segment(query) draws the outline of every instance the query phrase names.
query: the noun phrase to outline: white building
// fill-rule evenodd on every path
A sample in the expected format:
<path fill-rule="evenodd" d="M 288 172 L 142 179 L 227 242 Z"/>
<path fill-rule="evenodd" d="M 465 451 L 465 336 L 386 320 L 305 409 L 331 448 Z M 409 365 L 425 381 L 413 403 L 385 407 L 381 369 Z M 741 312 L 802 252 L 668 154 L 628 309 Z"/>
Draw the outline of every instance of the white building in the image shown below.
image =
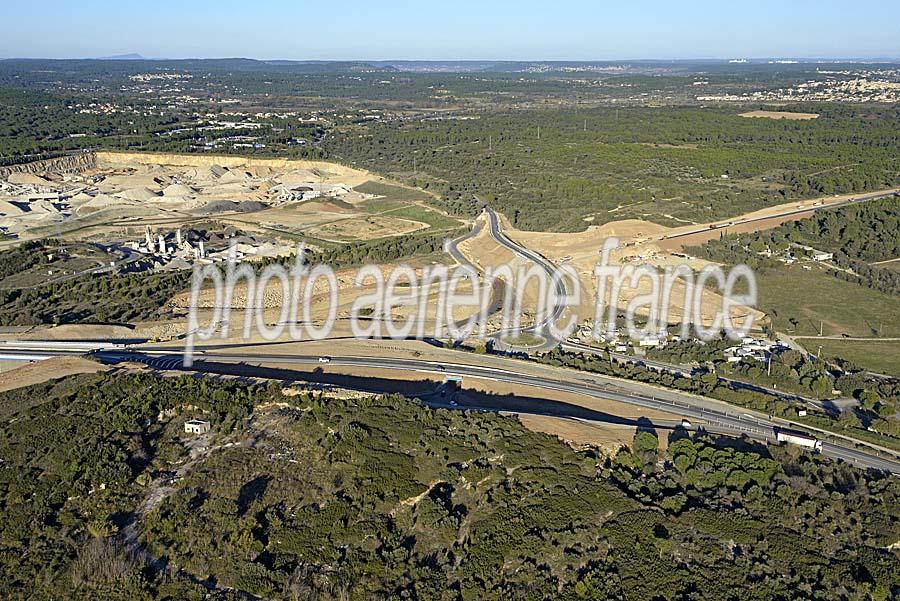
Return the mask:
<path fill-rule="evenodd" d="M 209 432 L 211 426 L 209 422 L 195 419 L 191 419 L 184 423 L 184 429 L 185 433 L 194 434 L 204 434 Z"/>

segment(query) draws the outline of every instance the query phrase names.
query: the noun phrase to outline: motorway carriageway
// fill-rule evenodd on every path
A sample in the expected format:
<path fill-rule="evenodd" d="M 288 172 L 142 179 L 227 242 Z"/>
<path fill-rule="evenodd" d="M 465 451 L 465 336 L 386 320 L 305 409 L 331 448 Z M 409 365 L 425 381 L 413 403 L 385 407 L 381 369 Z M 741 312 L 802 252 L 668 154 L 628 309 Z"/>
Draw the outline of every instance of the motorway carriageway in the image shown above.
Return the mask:
<path fill-rule="evenodd" d="M 599 383 L 592 373 L 572 371 L 569 378 L 563 379 L 567 370 L 558 370 L 557 377 L 535 375 L 526 371 L 541 365 L 510 360 L 509 367 L 492 367 L 412 359 L 342 356 L 331 357 L 327 363 L 322 363 L 319 356 L 281 355 L 269 354 L 251 355 L 200 351 L 195 353 L 195 363 L 205 362 L 205 371 L 214 371 L 214 366 L 208 363 L 277 364 L 314 365 L 325 368 L 329 366 L 419 372 L 443 376 L 471 377 L 621 402 L 640 407 L 670 413 L 703 423 L 704 429 L 734 435 L 745 434 L 754 439 L 769 442 L 774 442 L 774 429 L 778 424 L 761 415 L 704 406 L 702 400 L 670 391 L 647 388 L 648 393 L 639 393 L 616 388 L 614 383 Z M 867 468 L 873 468 L 900 474 L 900 460 L 857 449 L 846 445 L 823 441 L 822 454 Z M 182 369 L 182 355 L 160 350 L 134 351 L 109 350 L 97 353 L 98 358 L 113 361 L 139 361 L 158 369 Z M 712 401 L 720 406 L 724 404 Z"/>
<path fill-rule="evenodd" d="M 820 210 L 833 209 L 859 203 L 867 202 L 893 196 L 900 196 L 897 191 L 882 191 L 835 203 L 804 206 L 774 214 L 750 218 L 737 218 L 733 220 L 714 223 L 700 228 L 676 234 L 664 236 L 656 240 L 669 240 L 730 227 L 785 217 Z"/>
<path fill-rule="evenodd" d="M 528 371 L 548 371 L 547 367 L 539 364 L 495 357 L 509 365 L 493 367 L 412 359 L 344 356 L 330 357 L 326 364 L 317 356 L 262 354 L 258 355 L 234 354 L 196 349 L 195 363 L 205 362 L 206 371 L 214 372 L 214 362 L 250 364 L 288 364 L 349 367 L 428 373 L 443 376 L 471 377 L 615 401 L 674 414 L 701 422 L 707 430 L 736 435 L 744 434 L 755 439 L 768 442 L 774 441 L 774 428 L 780 425 L 760 414 L 725 410 L 725 403 L 652 387 L 628 381 L 621 382 L 586 372 L 558 368 L 546 375 L 536 375 Z M 131 361 L 144 363 L 155 369 L 172 370 L 182 369 L 183 355 L 168 350 L 129 348 L 114 348 L 102 343 L 3 341 L 0 345 L 0 353 L 36 360 L 50 356 L 83 355 L 90 352 L 99 359 L 111 362 Z M 844 460 L 862 467 L 883 470 L 900 475 L 900 460 L 846 445 L 823 441 L 822 454 Z M 624 389 L 624 385 L 646 389 L 645 393 Z"/>

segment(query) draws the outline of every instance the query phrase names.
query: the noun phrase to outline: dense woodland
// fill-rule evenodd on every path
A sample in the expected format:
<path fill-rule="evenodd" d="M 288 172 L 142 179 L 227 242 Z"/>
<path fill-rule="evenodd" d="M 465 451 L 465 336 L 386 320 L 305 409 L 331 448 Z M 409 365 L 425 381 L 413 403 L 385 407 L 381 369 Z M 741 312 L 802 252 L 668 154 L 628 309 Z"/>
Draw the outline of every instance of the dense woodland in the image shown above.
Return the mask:
<path fill-rule="evenodd" d="M 296 145 L 295 140 L 311 142 L 325 134 L 319 126 L 298 123 L 297 120 L 271 116 L 253 120 L 267 126 L 261 130 L 236 127 L 218 130 L 213 133 L 203 133 L 195 129 L 205 121 L 192 112 L 170 108 L 160 111 L 157 104 L 138 97 L 129 99 L 127 109 L 111 112 L 101 112 L 99 107 L 111 106 L 117 99 L 111 96 L 89 97 L 0 88 L 0 166 L 52 157 L 86 148 L 189 153 L 216 139 L 252 135 L 258 144 L 265 145 L 256 153 L 267 156 L 277 152 L 278 156 L 293 158 L 322 158 L 322 151 L 310 144 Z M 232 144 L 222 142 L 215 148 L 218 154 L 256 152 L 246 148 L 235 149 Z M 220 119 L 235 120 L 223 115 Z"/>
<path fill-rule="evenodd" d="M 846 261 L 875 262 L 893 259 L 900 256 L 900 240 L 896 234 L 900 229 L 900 198 L 893 196 L 888 198 L 832 209 L 819 210 L 813 216 L 786 223 L 776 228 L 746 234 L 728 235 L 691 250 L 707 257 L 733 262 L 739 260 L 753 261 L 753 267 L 765 267 L 775 262 L 766 260 L 765 251 L 792 251 L 802 257 L 802 251 L 795 245 L 809 245 L 819 250 L 835 253 L 839 259 Z"/>
<path fill-rule="evenodd" d="M 238 598 L 246 595 L 290 599 L 791 599 L 888 599 L 900 593 L 900 556 L 885 548 L 900 539 L 900 486 L 897 479 L 863 471 L 790 448 L 761 446 L 749 441 L 670 434 L 668 450 L 661 452 L 657 432 L 639 431 L 631 448 L 609 458 L 590 448 L 577 451 L 550 436 L 528 432 L 514 419 L 493 414 L 429 409 L 398 397 L 330 398 L 314 394 L 284 396 L 279 387 L 148 375 L 81 375 L 0 394 L 0 508 L 0 595 L 8 599 L 167 599 Z M 183 420 L 201 415 L 213 423 L 206 451 L 189 461 Z"/>
<path fill-rule="evenodd" d="M 190 288 L 191 271 L 183 271 L 160 274 L 94 275 L 88 274 L 76 278 L 24 289 L 0 289 L 0 325 L 22 325 L 84 323 L 129 323 L 161 317 L 159 310 L 176 294 Z"/>
<path fill-rule="evenodd" d="M 470 215 L 485 203 L 504 213 L 518 228 L 555 231 L 582 230 L 591 224 L 634 217 L 676 226 L 684 221 L 702 223 L 801 198 L 881 189 L 900 184 L 900 164 L 893 150 L 900 141 L 900 112 L 893 108 L 865 109 L 849 107 L 816 108 L 824 114 L 814 121 L 780 121 L 744 118 L 724 109 L 650 108 L 567 110 L 533 110 L 505 113 L 488 113 L 472 119 L 376 124 L 349 127 L 326 141 L 328 156 L 386 173 L 439 193 L 447 210 Z"/>

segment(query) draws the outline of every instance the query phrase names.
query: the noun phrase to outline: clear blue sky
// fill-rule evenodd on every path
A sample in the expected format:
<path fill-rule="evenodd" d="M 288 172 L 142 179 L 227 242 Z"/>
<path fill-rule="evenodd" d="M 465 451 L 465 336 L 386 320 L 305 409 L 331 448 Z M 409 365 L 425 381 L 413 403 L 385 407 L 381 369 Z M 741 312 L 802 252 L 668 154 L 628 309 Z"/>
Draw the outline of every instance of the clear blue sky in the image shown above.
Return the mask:
<path fill-rule="evenodd" d="M 3 28 L 0 38 L 0 57 L 94 57 L 135 52 L 148 57 L 234 57 L 304 59 L 563 59 L 790 57 L 900 57 L 900 0 L 759 0 L 737 4 L 728 0 L 681 2 L 674 0 L 519 0 L 459 0 L 418 2 L 359 0 L 306 1 L 158 0 L 151 3 L 119 0 L 0 0 Z"/>

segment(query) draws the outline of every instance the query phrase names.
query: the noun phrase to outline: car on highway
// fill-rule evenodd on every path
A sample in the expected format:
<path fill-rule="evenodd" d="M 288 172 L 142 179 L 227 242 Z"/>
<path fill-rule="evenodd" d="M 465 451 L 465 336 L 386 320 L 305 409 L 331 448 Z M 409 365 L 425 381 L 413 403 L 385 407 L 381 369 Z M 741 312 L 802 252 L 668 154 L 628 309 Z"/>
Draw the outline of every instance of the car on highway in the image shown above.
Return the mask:
<path fill-rule="evenodd" d="M 318 358 L 319 363 L 329 363 L 331 360 L 331 358 L 326 356 L 323 356 Z"/>

